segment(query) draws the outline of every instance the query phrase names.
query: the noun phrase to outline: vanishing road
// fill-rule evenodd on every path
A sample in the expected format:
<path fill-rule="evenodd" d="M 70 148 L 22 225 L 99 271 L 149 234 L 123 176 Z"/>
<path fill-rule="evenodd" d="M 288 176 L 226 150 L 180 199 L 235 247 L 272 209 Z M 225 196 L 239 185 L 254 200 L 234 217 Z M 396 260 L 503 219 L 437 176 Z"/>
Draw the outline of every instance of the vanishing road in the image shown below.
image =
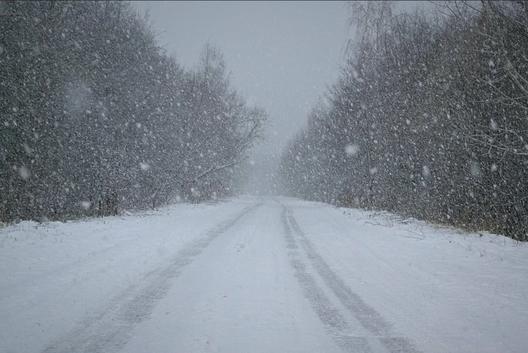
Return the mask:
<path fill-rule="evenodd" d="M 171 353 L 372 352 L 439 352 L 526 352 L 528 320 L 528 248 L 501 237 L 463 233 L 431 226 L 415 220 L 403 220 L 391 215 L 344 209 L 283 197 L 244 197 L 209 205 L 176 205 L 154 212 L 91 220 L 40 225 L 26 221 L 0 230 L 0 352 L 93 353 L 100 352 Z"/>

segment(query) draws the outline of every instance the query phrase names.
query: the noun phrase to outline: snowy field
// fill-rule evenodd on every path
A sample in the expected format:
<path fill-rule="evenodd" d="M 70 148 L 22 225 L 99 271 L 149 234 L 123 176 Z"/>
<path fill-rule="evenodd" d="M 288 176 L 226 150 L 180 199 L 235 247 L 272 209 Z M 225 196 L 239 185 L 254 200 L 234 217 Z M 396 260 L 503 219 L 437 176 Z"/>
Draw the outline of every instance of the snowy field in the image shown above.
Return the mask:
<path fill-rule="evenodd" d="M 415 220 L 402 221 L 393 215 L 346 209 L 288 198 L 265 198 L 243 197 L 215 204 L 197 205 L 180 204 L 153 211 L 115 217 L 43 224 L 25 222 L 0 229 L 0 352 L 183 352 L 285 352 L 434 352 L 524 353 L 528 344 L 528 247 L 503 236 L 472 234 L 434 226 Z"/>

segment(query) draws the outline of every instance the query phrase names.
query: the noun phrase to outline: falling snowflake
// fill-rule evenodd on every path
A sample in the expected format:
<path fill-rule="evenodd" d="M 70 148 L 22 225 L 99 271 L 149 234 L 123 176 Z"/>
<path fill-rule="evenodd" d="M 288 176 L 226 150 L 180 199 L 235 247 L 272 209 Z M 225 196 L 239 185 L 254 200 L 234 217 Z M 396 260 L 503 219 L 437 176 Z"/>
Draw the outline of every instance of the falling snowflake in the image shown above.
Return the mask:
<path fill-rule="evenodd" d="M 472 176 L 475 177 L 479 177 L 481 174 L 481 170 L 480 166 L 478 162 L 473 160 L 473 161 L 470 162 L 470 171 Z"/>
<path fill-rule="evenodd" d="M 498 125 L 495 120 L 491 119 L 490 120 L 490 126 L 492 130 L 496 130 L 498 129 Z"/>
<path fill-rule="evenodd" d="M 27 143 L 23 143 L 22 145 L 24 149 L 24 150 L 28 155 L 32 153 L 32 150 Z"/>
<path fill-rule="evenodd" d="M 349 156 L 356 156 L 359 151 L 359 146 L 355 144 L 349 144 L 345 146 L 345 153 Z"/>
<path fill-rule="evenodd" d="M 430 176 L 430 170 L 428 166 L 424 165 L 422 168 L 422 173 L 423 177 L 427 178 L 428 177 Z"/>
<path fill-rule="evenodd" d="M 18 168 L 18 172 L 21 178 L 25 180 L 27 180 L 31 175 L 31 173 L 29 169 L 25 166 L 22 166 Z"/>

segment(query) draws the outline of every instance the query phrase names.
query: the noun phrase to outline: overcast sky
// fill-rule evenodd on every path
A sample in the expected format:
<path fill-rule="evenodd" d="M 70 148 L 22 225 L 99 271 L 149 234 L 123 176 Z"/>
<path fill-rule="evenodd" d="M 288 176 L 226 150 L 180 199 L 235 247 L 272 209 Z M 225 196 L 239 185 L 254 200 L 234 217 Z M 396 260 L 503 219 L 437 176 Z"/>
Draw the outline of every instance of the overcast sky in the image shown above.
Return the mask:
<path fill-rule="evenodd" d="M 204 44 L 208 42 L 218 47 L 224 54 L 234 87 L 251 103 L 264 108 L 269 114 L 266 140 L 256 152 L 256 159 L 265 152 L 279 152 L 288 139 L 303 126 L 308 112 L 329 85 L 336 80 L 343 57 L 343 51 L 350 31 L 347 25 L 347 5 L 343 2 L 332 1 L 310 2 L 219 2 L 134 2 L 135 6 L 150 13 L 150 18 L 161 44 L 185 66 L 191 67 L 196 64 Z"/>

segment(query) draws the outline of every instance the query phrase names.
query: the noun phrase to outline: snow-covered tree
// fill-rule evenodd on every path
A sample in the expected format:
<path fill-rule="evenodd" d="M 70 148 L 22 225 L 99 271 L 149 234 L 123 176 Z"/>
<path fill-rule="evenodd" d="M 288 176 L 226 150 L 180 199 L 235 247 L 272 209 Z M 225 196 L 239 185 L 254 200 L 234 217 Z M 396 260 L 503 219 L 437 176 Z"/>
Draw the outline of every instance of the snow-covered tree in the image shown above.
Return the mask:
<path fill-rule="evenodd" d="M 0 23 L 0 186 L 0 220 L 9 220 L 45 217 L 58 218 L 88 214 L 113 214 L 121 207 L 154 207 L 177 198 L 209 199 L 229 194 L 236 175 L 235 171 L 258 136 L 265 114 L 260 110 L 248 107 L 230 85 L 223 60 L 218 50 L 207 46 L 199 69 L 191 71 L 183 70 L 158 44 L 146 20 L 138 15 L 128 2 L 18 2 L 2 2 L 2 19 Z"/>

